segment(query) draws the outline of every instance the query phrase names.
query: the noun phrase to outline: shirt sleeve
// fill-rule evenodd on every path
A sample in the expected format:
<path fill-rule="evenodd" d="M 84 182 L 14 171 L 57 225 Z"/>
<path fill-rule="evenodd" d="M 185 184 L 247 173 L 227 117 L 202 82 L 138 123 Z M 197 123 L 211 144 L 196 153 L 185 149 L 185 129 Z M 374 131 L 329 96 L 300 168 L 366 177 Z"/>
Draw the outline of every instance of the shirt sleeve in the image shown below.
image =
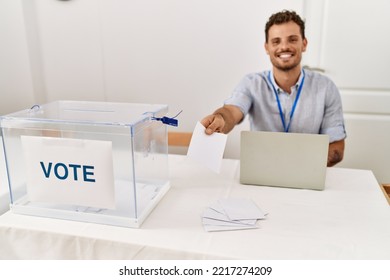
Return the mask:
<path fill-rule="evenodd" d="M 251 91 L 252 80 L 253 78 L 251 74 L 249 74 L 242 78 L 242 79 L 235 88 L 232 93 L 230 97 L 224 101 L 225 106 L 226 105 L 234 105 L 238 107 L 244 115 L 245 116 L 247 115 L 252 105 L 253 100 L 252 96 Z"/>
<path fill-rule="evenodd" d="M 328 88 L 326 96 L 325 105 L 325 110 L 323 119 L 321 127 L 321 133 L 329 135 L 330 139 L 330 143 L 337 141 L 342 140 L 346 138 L 346 133 L 345 129 L 343 112 L 342 105 L 341 97 L 339 91 L 334 83 L 330 79 L 328 82 Z"/>

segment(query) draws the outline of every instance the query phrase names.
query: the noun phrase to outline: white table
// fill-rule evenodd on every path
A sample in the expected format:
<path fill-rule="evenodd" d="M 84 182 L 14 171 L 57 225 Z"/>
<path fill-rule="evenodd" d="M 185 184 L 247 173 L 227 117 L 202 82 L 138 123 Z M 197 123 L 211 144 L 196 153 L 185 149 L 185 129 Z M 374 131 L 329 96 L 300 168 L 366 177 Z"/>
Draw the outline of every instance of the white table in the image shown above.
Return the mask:
<path fill-rule="evenodd" d="M 220 176 L 190 162 L 186 157 L 170 155 L 170 165 L 171 189 L 146 220 L 140 229 L 135 229 L 30 216 L 19 215 L 8 212 L 0 216 L 0 259 L 385 259 L 390 260 L 390 209 L 371 171 L 336 168 L 328 168 L 325 191 L 318 191 L 244 185 L 239 185 L 239 160 L 224 160 Z M 269 212 L 268 219 L 258 222 L 260 229 L 223 232 L 205 232 L 202 226 L 201 217 L 203 210 L 216 200 L 227 197 L 250 198 L 264 210 Z"/>

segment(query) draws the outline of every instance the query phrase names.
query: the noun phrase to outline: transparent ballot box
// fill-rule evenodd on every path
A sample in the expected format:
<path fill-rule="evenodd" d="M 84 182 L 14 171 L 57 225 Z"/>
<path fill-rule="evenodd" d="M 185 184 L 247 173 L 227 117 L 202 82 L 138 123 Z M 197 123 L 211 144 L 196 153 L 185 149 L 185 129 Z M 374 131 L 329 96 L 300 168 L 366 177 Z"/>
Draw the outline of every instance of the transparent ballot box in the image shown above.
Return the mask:
<path fill-rule="evenodd" d="M 168 105 L 95 102 L 57 101 L 7 115 L 1 117 L 1 127 L 11 203 L 11 211 L 15 213 L 114 225 L 129 227 L 139 227 L 160 200 L 169 189 L 167 130 L 166 125 L 160 121 L 168 111 Z"/>

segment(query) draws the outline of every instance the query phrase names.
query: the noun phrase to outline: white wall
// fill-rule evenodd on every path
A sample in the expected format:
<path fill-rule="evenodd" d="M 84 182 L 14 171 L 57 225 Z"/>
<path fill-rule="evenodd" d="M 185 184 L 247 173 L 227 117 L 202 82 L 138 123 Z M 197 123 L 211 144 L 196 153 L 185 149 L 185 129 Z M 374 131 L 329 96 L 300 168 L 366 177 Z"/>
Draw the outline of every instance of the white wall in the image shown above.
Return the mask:
<path fill-rule="evenodd" d="M 15 14 L 25 20 L 25 30 L 17 30 L 16 33 L 27 41 L 29 57 L 23 59 L 32 65 L 31 75 L 33 80 L 34 100 L 30 97 L 22 106 L 61 99 L 118 101 L 123 102 L 159 103 L 169 104 L 171 116 L 182 110 L 180 117 L 180 127 L 171 129 L 183 131 L 192 131 L 197 121 L 221 105 L 241 78 L 247 73 L 269 68 L 269 62 L 263 48 L 265 22 L 272 13 L 287 8 L 301 12 L 303 8 L 303 0 L 294 1 L 282 0 L 277 1 L 259 0 L 77 0 L 67 1 L 45 0 L 14 0 L 20 7 L 11 9 L 4 3 L 4 13 Z M 249 126 L 245 123 L 229 135 L 225 157 L 238 157 L 238 140 L 239 130 Z M 16 32 L 9 28 L 1 32 L 6 34 Z M 12 83 L 5 88 L 12 88 L 16 83 Z M 31 93 L 31 84 L 28 88 Z"/>
<path fill-rule="evenodd" d="M 34 95 L 32 83 L 31 71 L 27 43 L 24 20 L 21 1 L 9 0 L 0 0 L 0 95 L 1 99 L 0 104 L 0 114 L 10 113 L 27 107 L 34 103 Z"/>

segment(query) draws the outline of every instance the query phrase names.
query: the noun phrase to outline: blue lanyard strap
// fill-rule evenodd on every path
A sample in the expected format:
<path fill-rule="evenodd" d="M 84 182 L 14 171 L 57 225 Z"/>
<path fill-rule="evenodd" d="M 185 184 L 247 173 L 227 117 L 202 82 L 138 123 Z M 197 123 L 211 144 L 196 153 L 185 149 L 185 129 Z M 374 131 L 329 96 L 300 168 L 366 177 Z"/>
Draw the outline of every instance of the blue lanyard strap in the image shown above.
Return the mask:
<path fill-rule="evenodd" d="M 299 86 L 296 98 L 295 98 L 292 109 L 290 115 L 290 120 L 287 126 L 286 125 L 286 124 L 283 112 L 278 94 L 278 93 L 271 79 L 271 70 L 268 75 L 268 79 L 274 91 L 278 106 L 280 116 L 283 126 L 285 132 L 289 132 L 290 125 L 300 96 L 304 82 L 305 78 L 305 75 L 304 70 L 302 70 L 303 76 L 302 80 Z"/>

